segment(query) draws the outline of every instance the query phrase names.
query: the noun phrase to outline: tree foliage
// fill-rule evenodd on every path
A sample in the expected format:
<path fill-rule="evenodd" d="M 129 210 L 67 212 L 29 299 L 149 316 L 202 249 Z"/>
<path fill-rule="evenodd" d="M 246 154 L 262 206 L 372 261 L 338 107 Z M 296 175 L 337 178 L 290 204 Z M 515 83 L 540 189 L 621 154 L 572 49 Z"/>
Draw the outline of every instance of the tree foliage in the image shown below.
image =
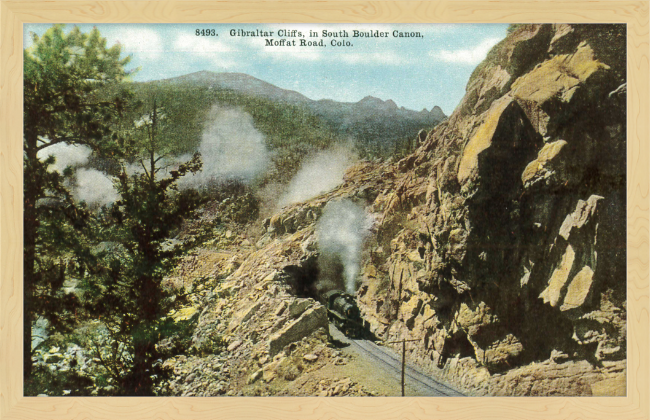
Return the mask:
<path fill-rule="evenodd" d="M 261 182 L 277 182 L 288 183 L 298 170 L 303 159 L 307 156 L 336 144 L 344 142 L 342 137 L 338 137 L 326 123 L 312 112 L 299 106 L 275 101 L 267 98 L 248 95 L 228 89 L 212 88 L 186 83 L 173 83 L 166 81 L 135 83 L 133 87 L 135 97 L 143 101 L 155 94 L 160 103 L 165 103 L 165 112 L 168 128 L 160 134 L 160 142 L 169 145 L 170 154 L 190 153 L 198 149 L 202 134 L 209 120 L 209 114 L 212 106 L 217 104 L 221 107 L 240 109 L 252 117 L 256 129 L 264 135 L 266 146 L 270 153 L 274 169 L 267 172 Z"/>
<path fill-rule="evenodd" d="M 64 308 L 72 309 L 74 295 L 66 296 L 59 292 L 67 271 L 73 269 L 82 270 L 85 239 L 80 233 L 87 225 L 88 213 L 73 201 L 64 179 L 71 174 L 69 167 L 61 173 L 48 168 L 55 160 L 55 156 L 48 156 L 48 149 L 57 144 L 88 145 L 100 153 L 115 154 L 117 133 L 112 128 L 125 105 L 126 94 L 121 92 L 109 100 L 99 98 L 97 92 L 108 85 L 121 83 L 128 75 L 124 69 L 130 58 L 122 58 L 119 44 L 108 49 L 97 28 L 85 34 L 76 27 L 66 34 L 62 25 L 54 25 L 41 38 L 33 34 L 33 45 L 24 51 L 24 292 L 25 299 L 24 336 L 24 369 L 26 379 L 31 375 L 31 325 L 37 314 L 48 315 L 55 326 L 64 324 Z"/>
<path fill-rule="evenodd" d="M 101 361 L 122 385 L 122 392 L 128 395 L 151 395 L 154 375 L 162 374 L 154 366 L 157 358 L 156 345 L 160 339 L 166 315 L 180 301 L 171 289 L 164 287 L 163 280 L 172 267 L 175 258 L 181 255 L 183 248 L 169 240 L 182 221 L 193 209 L 194 203 L 178 191 L 177 182 L 182 176 L 201 170 L 201 160 L 198 154 L 184 162 L 175 162 L 165 152 L 165 144 L 159 141 L 163 115 L 155 100 L 150 110 L 137 121 L 132 137 L 125 142 L 126 154 L 131 157 L 123 163 L 116 185 L 121 198 L 114 205 L 104 220 L 104 248 L 100 255 L 105 262 L 105 270 L 86 285 L 94 298 L 88 301 L 87 309 L 105 324 L 113 338 L 116 351 L 109 357 Z M 130 366 L 125 372 L 118 368 L 123 351 L 117 349 L 129 348 L 132 355 Z"/>

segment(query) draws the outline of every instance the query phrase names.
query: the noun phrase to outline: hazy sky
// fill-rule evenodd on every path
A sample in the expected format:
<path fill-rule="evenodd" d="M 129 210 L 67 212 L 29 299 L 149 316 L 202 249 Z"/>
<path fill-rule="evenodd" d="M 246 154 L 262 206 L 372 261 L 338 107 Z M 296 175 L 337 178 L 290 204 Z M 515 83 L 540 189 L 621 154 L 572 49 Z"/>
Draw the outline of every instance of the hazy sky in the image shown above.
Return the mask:
<path fill-rule="evenodd" d="M 385 24 L 377 25 L 343 24 L 102 24 L 95 25 L 79 24 L 84 32 L 96 25 L 111 45 L 117 42 L 123 44 L 124 52 L 133 56 L 128 69 L 141 68 L 133 77 L 136 82 L 168 78 L 203 70 L 246 73 L 285 89 L 295 90 L 314 100 L 326 98 L 347 102 L 355 102 L 368 95 L 395 101 L 397 105 L 416 110 L 430 109 L 435 105 L 440 106 L 446 114 L 450 114 L 463 96 L 468 78 L 475 67 L 485 56 L 491 47 L 506 36 L 506 24 Z M 30 31 L 41 35 L 52 25 L 46 24 L 24 24 L 25 48 L 31 45 Z M 231 32 L 252 31 L 273 31 L 273 36 L 231 36 Z M 353 37 L 355 29 L 361 32 L 376 31 L 386 33 L 388 37 Z M 295 40 L 296 46 L 266 46 L 266 40 Z M 393 37 L 394 31 L 420 33 L 423 37 Z M 301 39 L 305 41 L 323 41 L 325 47 L 299 46 Z M 301 31 L 304 37 L 278 36 L 278 31 Z M 323 37 L 323 30 L 341 35 L 340 31 L 346 30 L 348 37 Z M 219 36 L 196 36 L 196 29 L 208 29 Z M 331 45 L 332 40 L 352 43 L 349 47 Z M 318 33 L 319 37 L 310 37 L 310 31 Z"/>

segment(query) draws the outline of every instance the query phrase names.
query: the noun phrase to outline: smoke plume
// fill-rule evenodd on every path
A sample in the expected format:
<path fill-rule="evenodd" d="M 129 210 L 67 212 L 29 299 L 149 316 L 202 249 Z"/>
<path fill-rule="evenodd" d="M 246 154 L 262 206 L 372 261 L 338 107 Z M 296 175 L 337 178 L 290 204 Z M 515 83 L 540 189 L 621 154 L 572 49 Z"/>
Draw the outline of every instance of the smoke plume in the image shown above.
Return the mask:
<path fill-rule="evenodd" d="M 367 235 L 369 230 L 369 219 L 362 208 L 349 200 L 327 202 L 317 226 L 318 248 L 320 253 L 319 260 L 320 283 L 319 288 L 323 290 L 341 286 L 339 279 L 343 279 L 346 292 L 354 295 L 356 288 L 356 278 L 359 272 L 360 261 L 364 239 Z"/>
<path fill-rule="evenodd" d="M 76 185 L 74 189 L 74 196 L 77 201 L 84 201 L 89 205 L 99 204 L 100 205 L 107 205 L 118 200 L 119 195 L 114 188 L 112 179 L 103 172 L 93 169 L 78 169 L 76 175 Z"/>
<path fill-rule="evenodd" d="M 74 182 L 66 182 L 66 185 L 72 190 L 73 196 L 77 201 L 84 201 L 89 205 L 107 205 L 117 200 L 119 196 L 113 185 L 112 178 L 100 171 L 93 169 L 78 168 L 76 172 Z M 48 171 L 56 171 L 60 173 L 67 167 L 77 168 L 87 164 L 92 153 L 92 149 L 85 145 L 74 145 L 62 142 L 47 147 L 39 151 L 37 155 L 39 159 L 44 160 L 51 156 L 55 158 L 55 162 L 48 166 Z"/>
<path fill-rule="evenodd" d="M 74 145 L 63 142 L 60 142 L 44 148 L 38 151 L 37 158 L 41 160 L 44 160 L 51 156 L 55 157 L 55 162 L 49 165 L 48 170 L 52 171 L 53 170 L 62 173 L 65 168 L 69 166 L 75 167 L 86 164 L 92 152 L 90 147 L 83 145 Z"/>
<path fill-rule="evenodd" d="M 346 170 L 355 161 L 355 156 L 347 149 L 343 147 L 338 147 L 334 149 L 322 151 L 304 162 L 296 175 L 289 184 L 287 193 L 281 198 L 278 204 L 280 207 L 309 199 L 332 189 L 341 184 Z"/>
<path fill-rule="evenodd" d="M 212 181 L 227 179 L 236 179 L 248 182 L 265 170 L 269 161 L 269 154 L 266 147 L 264 135 L 255 128 L 252 116 L 244 111 L 237 109 L 223 108 L 216 105 L 211 110 L 206 125 L 202 134 L 202 139 L 198 150 L 201 154 L 203 163 L 202 171 L 195 174 L 189 174 L 179 180 L 179 185 L 183 188 L 194 188 L 206 185 Z M 179 160 L 183 160 L 182 156 Z"/>

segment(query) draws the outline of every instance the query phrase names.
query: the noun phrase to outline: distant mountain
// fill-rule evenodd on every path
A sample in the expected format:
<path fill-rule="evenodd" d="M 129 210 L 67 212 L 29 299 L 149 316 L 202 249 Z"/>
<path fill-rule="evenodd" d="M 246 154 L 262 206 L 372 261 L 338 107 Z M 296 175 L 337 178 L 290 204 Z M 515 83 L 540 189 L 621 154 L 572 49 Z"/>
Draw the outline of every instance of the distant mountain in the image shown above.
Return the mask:
<path fill-rule="evenodd" d="M 219 73 L 207 71 L 201 71 L 165 80 L 164 81 L 170 83 L 185 83 L 205 86 L 209 88 L 215 88 L 228 89 L 253 96 L 259 96 L 277 101 L 284 101 L 294 104 L 298 104 L 312 102 L 310 99 L 297 92 L 283 89 L 249 75 L 242 73 Z"/>
<path fill-rule="evenodd" d="M 353 137 L 362 148 L 375 150 L 377 154 L 386 155 L 394 152 L 416 136 L 420 129 L 431 129 L 447 117 L 437 105 L 430 112 L 425 109 L 420 112 L 399 107 L 390 99 L 385 101 L 372 96 L 367 96 L 355 103 L 341 102 L 325 99 L 315 101 L 295 91 L 284 89 L 243 73 L 219 73 L 207 71 L 201 71 L 159 82 L 177 84 L 187 84 L 204 87 L 208 89 L 227 89 L 254 97 L 260 97 L 303 107 L 322 118 L 339 135 Z"/>
<path fill-rule="evenodd" d="M 443 120 L 447 118 L 447 117 L 439 106 L 434 106 L 432 110 L 430 112 L 433 118 Z M 426 110 L 427 109 L 423 110 L 426 111 Z"/>

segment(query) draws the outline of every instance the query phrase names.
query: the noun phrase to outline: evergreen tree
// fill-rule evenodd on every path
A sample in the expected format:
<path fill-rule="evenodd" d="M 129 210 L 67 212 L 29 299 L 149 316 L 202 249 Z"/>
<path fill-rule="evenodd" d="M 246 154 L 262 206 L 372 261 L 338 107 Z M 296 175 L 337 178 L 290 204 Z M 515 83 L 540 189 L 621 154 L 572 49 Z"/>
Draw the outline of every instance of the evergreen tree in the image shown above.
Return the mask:
<path fill-rule="evenodd" d="M 99 90 L 109 85 L 121 83 L 127 75 L 125 67 L 130 57 L 122 58 L 119 44 L 109 48 L 97 29 L 85 34 L 76 27 L 65 35 L 63 25 L 55 25 L 41 37 L 33 35 L 34 45 L 24 51 L 24 352 L 24 375 L 27 380 L 32 372 L 31 347 L 31 326 L 38 311 L 52 315 L 59 313 L 61 302 L 52 298 L 60 287 L 68 264 L 63 258 L 57 258 L 67 246 L 74 247 L 80 244 L 78 232 L 84 228 L 88 214 L 74 203 L 64 183 L 64 174 L 48 171 L 48 166 L 54 162 L 54 158 L 40 159 L 54 145 L 64 143 L 70 145 L 85 144 L 102 153 L 113 154 L 117 151 L 117 137 L 111 128 L 125 105 L 124 96 L 120 94 L 109 100 L 98 95 Z"/>
<path fill-rule="evenodd" d="M 178 163 L 165 153 L 165 144 L 159 140 L 160 127 L 164 125 L 161 110 L 154 101 L 152 109 L 137 122 L 140 136 L 136 135 L 124 144 L 128 155 L 132 157 L 131 162 L 124 162 L 116 184 L 121 199 L 115 203 L 110 215 L 106 237 L 124 249 L 125 257 L 114 259 L 108 264 L 110 268 L 94 283 L 96 299 L 89 304 L 90 312 L 100 316 L 117 341 L 125 344 L 132 350 L 132 363 L 127 374 L 119 379 L 122 383 L 122 392 L 127 395 L 151 395 L 153 383 L 152 376 L 161 374 L 153 367 L 157 358 L 156 345 L 160 338 L 162 320 L 174 305 L 179 303 L 162 284 L 163 278 L 170 270 L 175 259 L 183 251 L 182 247 L 173 245 L 169 240 L 182 221 L 193 209 L 193 203 L 177 190 L 177 181 L 186 174 L 197 172 L 201 167 L 200 155 L 196 154 L 186 162 Z M 105 364 L 114 365 L 116 360 Z"/>

